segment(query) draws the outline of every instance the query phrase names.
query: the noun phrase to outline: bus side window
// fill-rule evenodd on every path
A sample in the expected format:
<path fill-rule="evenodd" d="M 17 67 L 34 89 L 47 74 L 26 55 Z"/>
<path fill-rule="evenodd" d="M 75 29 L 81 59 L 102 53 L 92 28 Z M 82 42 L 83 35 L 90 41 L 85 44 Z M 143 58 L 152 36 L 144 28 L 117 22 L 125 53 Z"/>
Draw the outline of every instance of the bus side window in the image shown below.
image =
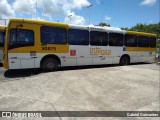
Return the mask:
<path fill-rule="evenodd" d="M 46 26 L 42 26 L 41 29 L 41 42 L 45 44 L 66 44 L 67 36 L 67 30 L 65 28 L 51 27 Z"/>
<path fill-rule="evenodd" d="M 100 46 L 107 46 L 108 44 L 108 33 L 104 32 L 95 31 L 91 31 L 90 34 L 90 43 L 91 45 Z"/>
<path fill-rule="evenodd" d="M 71 46 L 72 45 L 89 45 L 89 31 L 87 30 L 73 29 L 69 29 L 68 32 L 68 37 L 69 35 L 68 42 Z"/>
<path fill-rule="evenodd" d="M 112 46 L 123 46 L 123 34 L 117 33 L 109 33 L 109 45 Z"/>
<path fill-rule="evenodd" d="M 138 47 L 149 47 L 149 37 L 147 36 L 138 36 Z"/>
<path fill-rule="evenodd" d="M 124 42 L 125 46 L 132 47 L 137 47 L 137 36 L 135 35 L 131 35 L 127 34 L 126 33 Z"/>
<path fill-rule="evenodd" d="M 156 46 L 156 37 L 150 37 L 150 46 L 151 48 L 155 48 Z"/>

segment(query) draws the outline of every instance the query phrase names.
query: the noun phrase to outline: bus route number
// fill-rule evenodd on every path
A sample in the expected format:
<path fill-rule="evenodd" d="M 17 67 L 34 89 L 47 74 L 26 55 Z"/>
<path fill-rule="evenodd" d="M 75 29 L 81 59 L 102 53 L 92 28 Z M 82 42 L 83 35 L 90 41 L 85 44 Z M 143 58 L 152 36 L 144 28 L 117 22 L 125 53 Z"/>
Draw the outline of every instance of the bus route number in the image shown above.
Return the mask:
<path fill-rule="evenodd" d="M 42 50 L 52 51 L 56 51 L 56 47 L 42 47 Z"/>

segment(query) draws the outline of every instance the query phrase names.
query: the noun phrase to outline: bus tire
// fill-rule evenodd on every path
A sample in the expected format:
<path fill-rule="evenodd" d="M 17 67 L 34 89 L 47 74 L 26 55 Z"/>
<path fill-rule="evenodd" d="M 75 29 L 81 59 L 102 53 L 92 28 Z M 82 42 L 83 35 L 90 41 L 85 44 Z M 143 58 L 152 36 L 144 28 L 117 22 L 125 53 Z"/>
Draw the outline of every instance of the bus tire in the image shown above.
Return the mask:
<path fill-rule="evenodd" d="M 58 66 L 58 61 L 56 59 L 52 58 L 49 58 L 45 59 L 42 63 L 42 70 L 45 72 L 49 72 L 57 70 Z"/>
<path fill-rule="evenodd" d="M 121 66 L 129 65 L 130 64 L 130 60 L 128 56 L 123 56 L 122 58 L 121 56 L 120 63 Z"/>

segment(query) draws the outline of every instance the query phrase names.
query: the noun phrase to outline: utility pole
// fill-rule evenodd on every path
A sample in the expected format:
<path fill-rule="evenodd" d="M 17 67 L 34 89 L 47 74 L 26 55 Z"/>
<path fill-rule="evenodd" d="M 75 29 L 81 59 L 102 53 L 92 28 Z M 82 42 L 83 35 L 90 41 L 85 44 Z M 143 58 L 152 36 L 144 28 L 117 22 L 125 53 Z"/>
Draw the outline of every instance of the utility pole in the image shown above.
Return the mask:
<path fill-rule="evenodd" d="M 89 10 L 89 24 L 90 26 L 90 22 L 91 20 L 90 21 L 91 17 L 91 8 L 94 6 L 91 4 L 88 6 L 87 7 Z"/>
<path fill-rule="evenodd" d="M 103 7 L 103 0 L 100 1 L 100 2 L 102 5 L 102 11 L 104 10 Z M 102 24 L 103 22 L 103 17 L 104 17 L 102 12 L 101 22 Z"/>
<path fill-rule="evenodd" d="M 37 9 L 37 0 L 36 0 L 36 20 L 38 15 L 37 14 L 38 14 Z"/>
<path fill-rule="evenodd" d="M 72 15 L 68 15 L 69 21 L 70 25 L 71 23 L 71 19 Z"/>
<path fill-rule="evenodd" d="M 4 25 L 7 26 L 7 23 L 8 19 L 0 19 L 0 20 L 4 21 Z"/>

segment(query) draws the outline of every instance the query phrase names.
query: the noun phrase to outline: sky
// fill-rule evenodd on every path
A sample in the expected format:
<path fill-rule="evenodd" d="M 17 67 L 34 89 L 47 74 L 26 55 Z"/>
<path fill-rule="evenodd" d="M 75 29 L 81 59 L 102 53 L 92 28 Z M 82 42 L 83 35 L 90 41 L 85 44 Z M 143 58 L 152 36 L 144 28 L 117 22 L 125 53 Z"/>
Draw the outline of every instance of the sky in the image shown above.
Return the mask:
<path fill-rule="evenodd" d="M 60 22 L 68 23 L 70 24 L 87 25 L 91 24 L 93 25 L 97 25 L 101 22 L 105 22 L 109 24 L 114 27 L 126 27 L 130 28 L 138 23 L 147 23 L 145 24 L 159 23 L 160 21 L 160 0 L 0 0 L 0 19 L 21 18 L 37 19 L 42 20 Z M 0 20 L 0 24 L 2 24 L 5 22 L 2 20 Z"/>

